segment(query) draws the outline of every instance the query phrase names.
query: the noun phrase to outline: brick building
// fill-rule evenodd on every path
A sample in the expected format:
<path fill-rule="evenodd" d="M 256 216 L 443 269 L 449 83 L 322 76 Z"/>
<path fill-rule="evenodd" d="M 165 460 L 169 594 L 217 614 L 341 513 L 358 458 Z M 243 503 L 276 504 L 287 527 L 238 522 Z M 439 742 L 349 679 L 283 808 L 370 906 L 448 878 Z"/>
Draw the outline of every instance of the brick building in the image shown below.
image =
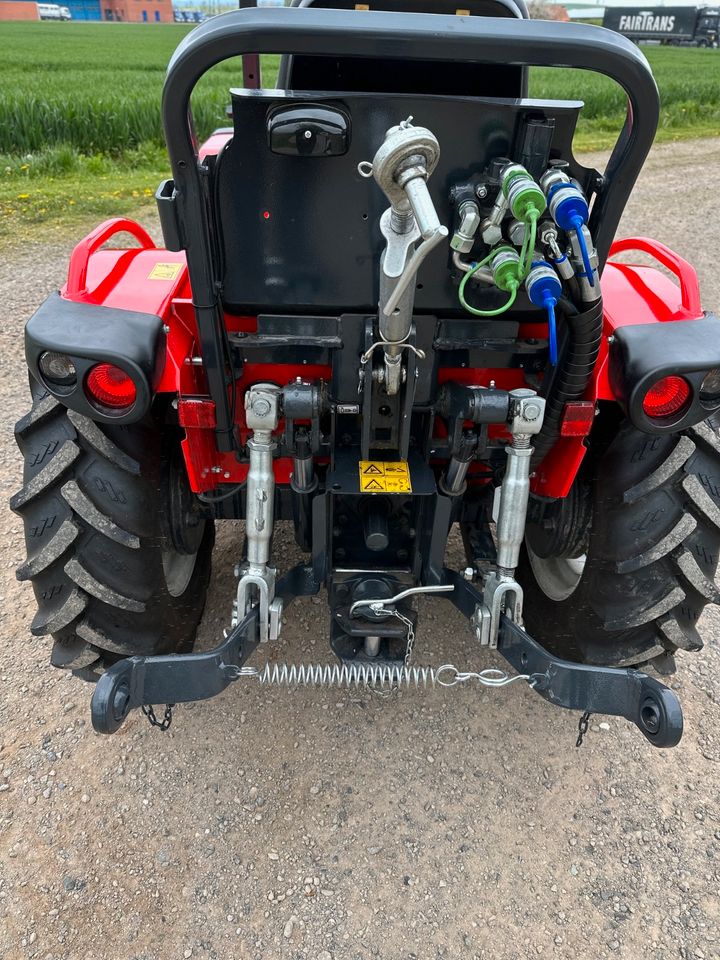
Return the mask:
<path fill-rule="evenodd" d="M 0 0 L 0 20 L 33 20 L 37 21 L 39 19 L 36 2 L 28 0 Z"/>
<path fill-rule="evenodd" d="M 156 22 L 173 23 L 172 0 L 47 0 L 47 2 L 56 2 L 61 6 L 67 6 L 74 21 Z M 35 20 L 39 19 L 35 0 L 0 0 L 0 20 Z"/>

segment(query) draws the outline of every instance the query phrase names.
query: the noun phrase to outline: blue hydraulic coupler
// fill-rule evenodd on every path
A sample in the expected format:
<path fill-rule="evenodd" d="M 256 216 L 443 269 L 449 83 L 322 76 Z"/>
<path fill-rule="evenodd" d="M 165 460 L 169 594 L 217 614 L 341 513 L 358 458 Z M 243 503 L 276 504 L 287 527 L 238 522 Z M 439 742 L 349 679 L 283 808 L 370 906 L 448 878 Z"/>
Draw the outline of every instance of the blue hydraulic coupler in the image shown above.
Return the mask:
<path fill-rule="evenodd" d="M 555 366 L 557 362 L 557 334 L 555 308 L 562 294 L 562 284 L 557 274 L 551 265 L 545 261 L 534 261 L 525 282 L 526 290 L 530 300 L 533 304 L 546 310 L 548 318 L 549 340 L 549 357 L 551 365 Z"/>
<path fill-rule="evenodd" d="M 582 257 L 585 274 L 591 286 L 595 284 L 593 268 L 590 263 L 590 259 L 582 228 L 587 223 L 589 216 L 589 207 L 586 199 L 581 190 L 573 182 L 555 182 L 548 191 L 548 205 L 550 213 L 558 227 L 566 232 L 574 230 L 578 239 Z"/>

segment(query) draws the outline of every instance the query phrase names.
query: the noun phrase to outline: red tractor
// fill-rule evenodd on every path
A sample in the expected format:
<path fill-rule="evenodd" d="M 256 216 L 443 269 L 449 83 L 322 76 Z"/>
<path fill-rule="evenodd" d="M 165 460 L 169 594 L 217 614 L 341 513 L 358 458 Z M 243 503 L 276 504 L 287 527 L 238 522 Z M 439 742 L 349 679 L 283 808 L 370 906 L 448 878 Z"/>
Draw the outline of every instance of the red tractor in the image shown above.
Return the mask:
<path fill-rule="evenodd" d="M 170 61 L 161 105 L 172 173 L 156 193 L 166 248 L 159 250 L 141 226 L 124 218 L 103 223 L 73 250 L 66 286 L 46 301 L 25 327 L 33 404 L 15 430 L 25 462 L 24 486 L 11 503 L 24 521 L 28 555 L 17 576 L 32 582 L 38 606 L 31 633 L 53 636 L 52 663 L 95 682 L 91 715 L 96 730 L 112 733 L 136 706 L 158 721 L 151 706 L 211 697 L 235 680 L 387 686 L 524 681 L 549 702 L 582 711 L 626 716 L 657 746 L 674 746 L 682 734 L 678 697 L 647 671 L 672 672 L 675 651 L 701 648 L 696 624 L 706 602 L 719 602 L 714 578 L 720 544 L 720 445 L 713 419 L 720 407 L 720 321 L 702 312 L 694 269 L 671 250 L 649 239 L 613 241 L 620 216 L 653 141 L 659 110 L 656 86 L 643 54 L 624 37 L 592 26 L 528 20 L 522 0 L 466 0 L 463 10 L 437 13 L 438 0 L 382 0 L 370 10 L 349 0 L 322 0 L 286 9 L 243 9 L 211 19 L 188 35 Z M 571 152 L 581 102 L 527 99 L 527 67 L 536 66 L 594 69 L 621 84 L 628 96 L 627 118 L 604 173 L 582 165 Z M 511 671 L 415 666 L 416 595 L 433 593 L 462 611 L 478 644 L 505 657 Z M 326 590 L 334 664 L 247 666 L 258 646 L 271 653 L 291 601 Z M 245 519 L 228 629 L 214 650 L 191 652 L 208 589 L 215 522 Z M 197 144 L 189 99 L 199 77 L 221 60 L 242 56 L 246 87 L 231 90 L 232 126 Z M 306 562 L 278 574 L 271 544 L 276 522 L 292 523 Z M 452 524 L 459 523 L 468 557 L 463 571 L 447 567 L 444 552 Z M 260 87 L 259 54 L 283 53 L 278 89 Z M 615 255 L 635 250 L 651 255 L 678 280 L 652 267 L 612 262 Z M 107 247 L 123 231 L 138 241 L 131 250 Z"/>

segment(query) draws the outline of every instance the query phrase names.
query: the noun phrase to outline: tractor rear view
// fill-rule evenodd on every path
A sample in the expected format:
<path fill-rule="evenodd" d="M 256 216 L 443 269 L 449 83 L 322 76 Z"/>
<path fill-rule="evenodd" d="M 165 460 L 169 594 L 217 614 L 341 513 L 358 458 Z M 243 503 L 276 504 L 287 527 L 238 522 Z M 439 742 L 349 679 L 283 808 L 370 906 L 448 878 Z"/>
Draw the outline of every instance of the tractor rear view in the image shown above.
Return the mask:
<path fill-rule="evenodd" d="M 31 632 L 53 637 L 51 663 L 95 682 L 91 712 L 96 731 L 113 733 L 137 706 L 165 728 L 152 706 L 212 697 L 233 682 L 394 687 L 526 684 L 550 703 L 583 711 L 627 717 L 655 746 L 673 746 L 683 733 L 680 701 L 655 675 L 673 671 L 675 651 L 702 647 L 696 625 L 705 604 L 718 602 L 715 573 L 720 543 L 720 443 L 712 418 L 720 407 L 720 321 L 701 310 L 695 271 L 670 249 L 649 239 L 614 240 L 621 214 L 653 141 L 659 111 L 656 86 L 643 55 L 627 39 L 600 28 L 528 20 L 521 0 L 471 0 L 457 13 L 434 1 L 383 0 L 368 11 L 344 0 L 325 0 L 280 10 L 245 9 L 213 18 L 188 35 L 169 62 L 162 114 L 173 175 L 157 191 L 165 249 L 130 219 L 108 220 L 82 241 L 72 255 L 66 285 L 29 319 L 25 336 L 33 404 L 15 430 L 25 462 L 24 486 L 11 503 L 25 523 L 28 557 L 17 576 L 32 583 L 38 607 Z M 626 122 L 604 172 L 585 166 L 573 155 L 572 142 L 582 102 L 527 99 L 528 66 L 573 67 L 603 72 L 623 87 L 629 100 Z M 210 651 L 192 652 L 208 589 L 215 523 L 244 519 L 224 637 Z M 416 598 L 424 593 L 456 607 L 480 648 L 500 654 L 508 666 L 472 672 L 448 663 L 418 619 Z M 324 591 L 328 602 L 330 664 L 279 664 L 273 649 L 294 599 Z M 201 75 L 223 59 L 242 56 L 246 83 L 230 92 L 232 125 L 197 143 L 189 98 Z M 288 570 L 272 548 L 276 524 L 290 523 L 306 559 Z M 277 90 L 259 86 L 259 54 L 283 53 Z M 445 564 L 446 542 L 453 523 L 461 529 L 467 560 L 459 571 Z M 667 269 L 614 262 L 613 256 L 641 250 Z M 107 246 L 120 231 L 136 238 L 131 250 Z"/>

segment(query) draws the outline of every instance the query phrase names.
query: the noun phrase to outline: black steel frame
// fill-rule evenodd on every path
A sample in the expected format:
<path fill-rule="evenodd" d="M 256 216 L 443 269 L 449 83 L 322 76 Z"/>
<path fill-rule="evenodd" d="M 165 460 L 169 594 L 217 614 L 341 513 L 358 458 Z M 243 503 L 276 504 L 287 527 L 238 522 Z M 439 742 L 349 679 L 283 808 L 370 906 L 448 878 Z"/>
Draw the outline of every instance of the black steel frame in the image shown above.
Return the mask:
<path fill-rule="evenodd" d="M 597 71 L 618 82 L 629 96 L 626 120 L 607 167 L 603 187 L 593 209 L 590 225 L 603 265 L 627 200 L 653 140 L 659 116 L 659 100 L 656 85 L 644 56 L 632 43 L 616 33 L 585 25 L 510 18 L 466 18 L 429 14 L 401 14 L 367 11 L 360 17 L 353 11 L 290 8 L 278 10 L 249 8 L 214 17 L 188 35 L 175 52 L 168 67 L 162 106 L 164 128 L 175 184 L 175 196 L 181 243 L 187 251 L 188 267 L 209 391 L 216 405 L 218 449 L 233 450 L 234 441 L 226 371 L 227 343 L 217 285 L 219 277 L 208 210 L 211 204 L 206 171 L 198 162 L 198 147 L 190 106 L 190 96 L 201 75 L 224 59 L 250 54 L 283 53 L 413 59 L 440 63 L 466 60 L 497 64 L 567 67 Z"/>

